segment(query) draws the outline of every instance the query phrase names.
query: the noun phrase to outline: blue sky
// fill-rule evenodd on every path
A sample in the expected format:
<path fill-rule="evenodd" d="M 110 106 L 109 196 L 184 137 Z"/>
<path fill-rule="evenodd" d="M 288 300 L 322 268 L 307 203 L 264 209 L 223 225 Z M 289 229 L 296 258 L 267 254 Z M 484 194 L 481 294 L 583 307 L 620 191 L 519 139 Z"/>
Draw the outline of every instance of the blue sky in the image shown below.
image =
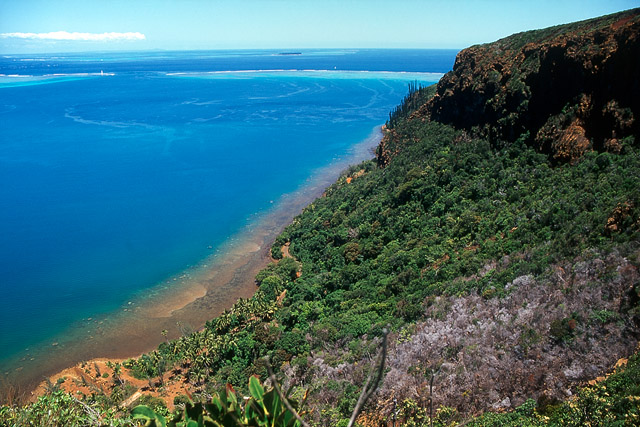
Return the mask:
<path fill-rule="evenodd" d="M 315 48 L 461 48 L 474 44 L 489 42 L 517 32 L 585 19 L 640 6 L 640 0 L 439 0 L 321 0 L 99 0 L 0 0 L 0 53 L 15 53 L 107 50 L 274 48 L 278 49 Z"/>

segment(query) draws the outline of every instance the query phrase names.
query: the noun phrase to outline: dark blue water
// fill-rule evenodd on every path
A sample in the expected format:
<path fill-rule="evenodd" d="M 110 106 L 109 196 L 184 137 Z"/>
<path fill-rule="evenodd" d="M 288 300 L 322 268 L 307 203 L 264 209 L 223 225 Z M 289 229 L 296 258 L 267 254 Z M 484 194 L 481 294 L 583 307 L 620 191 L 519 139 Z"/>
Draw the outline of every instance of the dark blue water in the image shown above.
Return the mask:
<path fill-rule="evenodd" d="M 163 51 L 110 53 L 75 53 L 55 55 L 7 55 L 0 58 L 0 66 L 3 74 L 23 74 L 36 75 L 60 73 L 88 73 L 104 71 L 135 72 L 161 71 L 166 72 L 193 71 L 221 71 L 293 69 L 336 70 L 349 71 L 384 71 L 445 73 L 452 68 L 457 51 L 444 49 L 440 50 L 402 49 L 362 49 L 360 50 L 302 50 L 300 55 L 287 55 L 282 53 L 293 53 L 272 50 L 208 51 L 191 51 L 169 52 Z"/>
<path fill-rule="evenodd" d="M 440 74 L 452 68 L 456 51 L 412 50 L 356 50 L 352 51 L 303 51 L 301 55 L 280 55 L 273 51 L 117 53 L 0 57 L 0 291 L 0 362 L 34 345 L 46 342 L 80 319 L 116 310 L 134 295 L 203 260 L 242 227 L 273 207 L 274 200 L 301 187 L 313 172 L 347 155 L 353 146 L 367 137 L 375 126 L 384 124 L 389 112 L 405 95 L 409 81 L 436 82 Z M 226 72 L 240 70 L 322 70 L 326 71 Z"/>

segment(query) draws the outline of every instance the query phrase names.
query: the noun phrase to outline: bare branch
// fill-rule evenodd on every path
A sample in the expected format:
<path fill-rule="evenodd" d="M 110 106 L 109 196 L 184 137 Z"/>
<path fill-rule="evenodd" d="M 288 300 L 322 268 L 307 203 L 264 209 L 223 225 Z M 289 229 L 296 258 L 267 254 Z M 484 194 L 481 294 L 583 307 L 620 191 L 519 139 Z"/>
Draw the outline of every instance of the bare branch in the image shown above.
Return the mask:
<path fill-rule="evenodd" d="M 74 396 L 70 396 L 73 400 L 81 406 L 82 406 L 85 412 L 91 418 L 93 422 L 97 425 L 99 424 L 100 415 L 97 411 L 78 399 Z"/>
<path fill-rule="evenodd" d="M 355 408 L 348 423 L 348 427 L 352 427 L 354 424 L 356 419 L 362 410 L 364 405 L 377 388 L 384 372 L 385 360 L 386 362 L 387 344 L 388 328 L 383 329 L 383 339 L 382 346 L 379 357 L 379 365 L 376 371 L 371 371 L 366 381 Z M 372 383 L 372 379 L 374 372 L 376 375 Z"/>
<path fill-rule="evenodd" d="M 286 397 L 282 392 L 277 381 L 271 365 L 268 356 L 263 359 L 265 360 L 270 379 L 276 392 L 280 397 L 286 407 L 295 417 L 302 425 L 304 427 L 310 427 L 308 423 L 303 420 L 298 413 L 292 406 Z"/>

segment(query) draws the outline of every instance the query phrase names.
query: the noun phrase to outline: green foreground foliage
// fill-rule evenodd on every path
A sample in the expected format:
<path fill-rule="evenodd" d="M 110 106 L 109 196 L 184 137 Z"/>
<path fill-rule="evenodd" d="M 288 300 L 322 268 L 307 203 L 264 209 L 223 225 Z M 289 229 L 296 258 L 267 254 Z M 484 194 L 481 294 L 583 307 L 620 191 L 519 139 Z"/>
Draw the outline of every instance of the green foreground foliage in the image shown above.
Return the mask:
<path fill-rule="evenodd" d="M 117 418 L 111 410 L 101 413 L 99 408 L 92 407 L 61 391 L 56 391 L 40 398 L 36 403 L 21 408 L 1 407 L 0 412 L 0 426 L 85 426 L 120 425 L 125 426 L 142 425 L 152 427 L 236 427 L 240 426 L 299 427 L 301 423 L 294 414 L 287 408 L 280 395 L 273 387 L 267 391 L 256 377 L 251 377 L 248 386 L 250 397 L 243 399 L 238 397 L 232 386 L 228 384 L 224 389 L 216 393 L 206 402 L 194 402 L 190 399 L 172 415 L 168 416 L 159 410 L 146 405 L 139 405 L 129 414 L 123 413 Z M 300 404 L 288 397 L 284 396 L 299 416 L 306 414 L 302 409 L 304 401 Z"/>
<path fill-rule="evenodd" d="M 127 416 L 115 416 L 118 411 L 114 408 L 102 408 L 81 401 L 63 391 L 57 390 L 39 398 L 35 403 L 26 405 L 22 407 L 14 407 L 4 406 L 0 407 L 0 426 L 14 427 L 29 426 L 40 427 L 63 426 L 98 426 L 102 425 L 119 426 L 131 425 L 131 419 Z"/>
<path fill-rule="evenodd" d="M 231 427 L 242 426 L 297 427 L 302 425 L 291 410 L 287 409 L 280 395 L 272 388 L 267 392 L 256 377 L 250 377 L 249 384 L 250 398 L 244 402 L 239 402 L 235 391 L 230 384 L 222 391 L 216 394 L 206 403 L 200 403 L 186 402 L 184 410 L 178 411 L 168 423 L 165 417 L 155 412 L 146 405 L 137 406 L 132 412 L 133 418 L 143 420 L 145 426 L 154 427 Z M 296 403 L 288 399 L 289 404 L 299 408 L 295 411 L 299 416 L 304 414 Z"/>
<path fill-rule="evenodd" d="M 131 415 L 113 419 L 109 413 L 98 414 L 93 408 L 89 410 L 70 396 L 58 391 L 38 399 L 37 403 L 20 408 L 2 407 L 0 411 L 0 426 L 96 426 L 101 425 L 192 426 L 241 426 L 245 425 L 266 426 L 296 426 L 300 424 L 285 407 L 273 389 L 266 391 L 255 377 L 249 383 L 250 397 L 243 406 L 230 386 L 215 395 L 207 404 L 189 402 L 185 404 L 185 409 L 177 411 L 169 421 L 146 406 L 137 406 Z M 512 412 L 499 414 L 489 413 L 468 421 L 466 425 L 474 427 L 486 427 L 589 426 L 601 425 L 632 426 L 640 424 L 640 355 L 636 354 L 630 358 L 627 364 L 618 368 L 603 381 L 581 388 L 576 396 L 566 401 L 547 404 L 530 400 Z M 430 426 L 430 419 L 427 410 L 417 410 L 416 404 L 408 401 L 401 408 L 412 415 L 401 424 L 408 426 Z M 438 427 L 458 424 L 459 418 L 453 409 L 441 408 L 434 415 L 433 425 Z M 299 411 L 304 403 L 299 406 L 293 400 L 292 404 Z"/>

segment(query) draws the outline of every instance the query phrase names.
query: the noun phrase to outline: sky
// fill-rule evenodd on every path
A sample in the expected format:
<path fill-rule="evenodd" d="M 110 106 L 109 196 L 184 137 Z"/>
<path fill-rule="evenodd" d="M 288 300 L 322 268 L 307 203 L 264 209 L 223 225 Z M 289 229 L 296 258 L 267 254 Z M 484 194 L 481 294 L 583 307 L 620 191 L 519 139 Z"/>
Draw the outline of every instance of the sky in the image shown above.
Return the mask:
<path fill-rule="evenodd" d="M 123 50 L 247 49 L 362 48 L 449 48 L 460 49 L 474 44 L 490 42 L 517 32 L 581 20 L 640 6 L 640 0 L 349 0 L 53 0 L 0 0 L 0 53 L 32 53 Z"/>

